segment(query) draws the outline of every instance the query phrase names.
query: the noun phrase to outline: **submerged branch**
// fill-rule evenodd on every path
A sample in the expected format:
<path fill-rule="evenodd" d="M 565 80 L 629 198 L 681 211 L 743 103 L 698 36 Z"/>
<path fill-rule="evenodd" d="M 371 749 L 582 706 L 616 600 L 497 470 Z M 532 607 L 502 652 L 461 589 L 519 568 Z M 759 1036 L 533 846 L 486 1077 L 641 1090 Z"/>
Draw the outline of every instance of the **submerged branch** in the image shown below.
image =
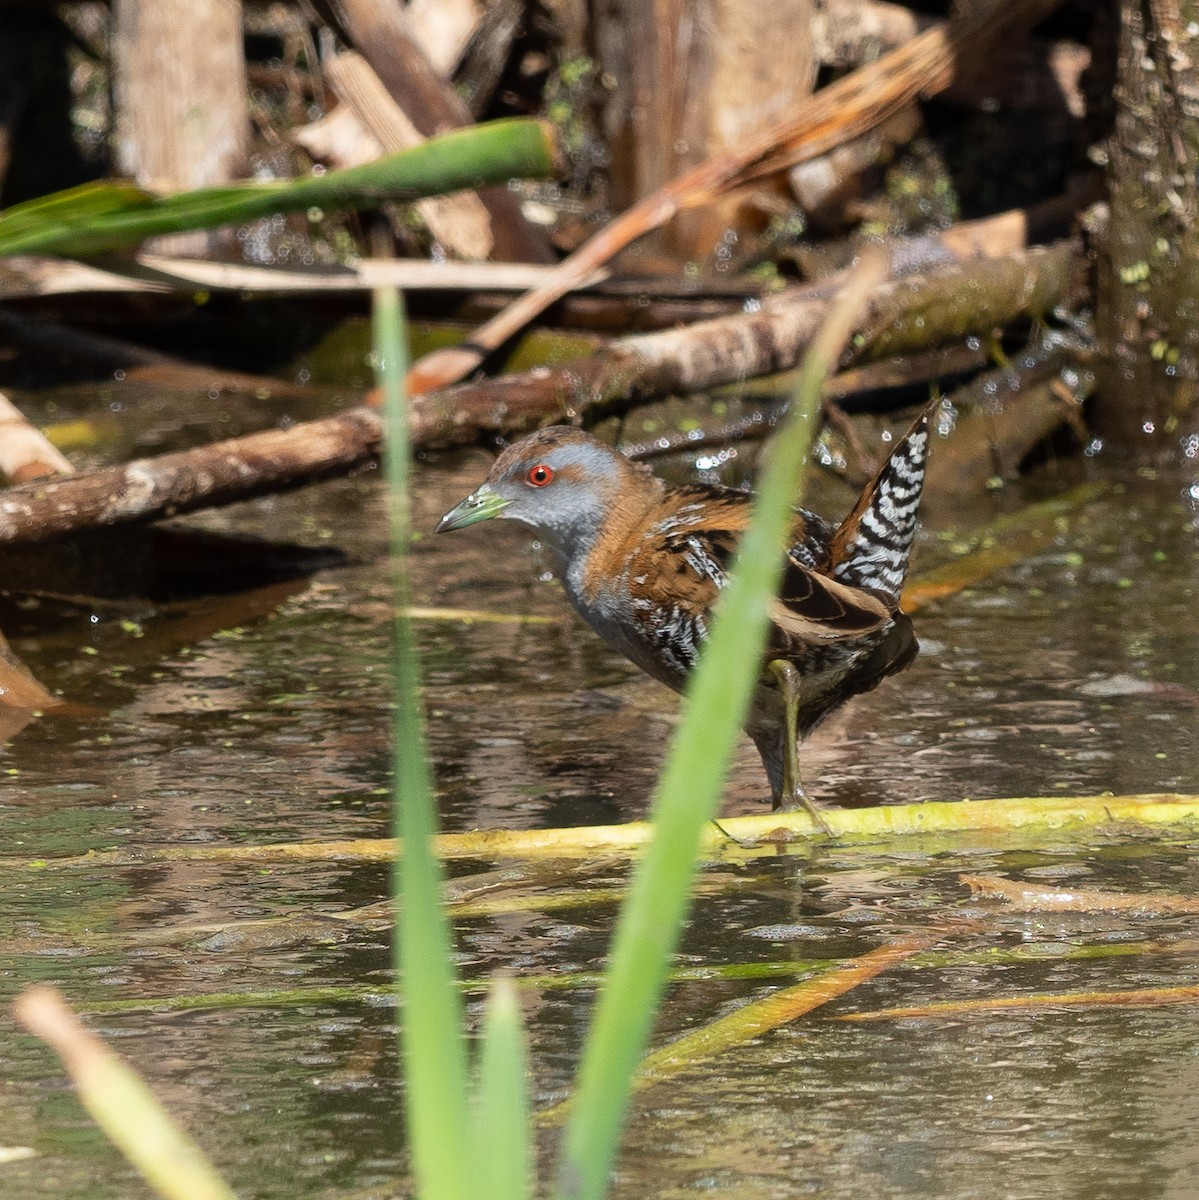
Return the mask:
<path fill-rule="evenodd" d="M 1141 915 L 1153 915 L 1165 913 L 1199 913 L 1199 897 L 1172 894 L 1118 893 L 1087 889 L 1053 888 L 1010 880 L 999 876 L 973 874 L 958 877 L 980 898 L 1003 900 L 1019 911 L 1048 912 L 1128 912 Z"/>
<path fill-rule="evenodd" d="M 632 1085 L 638 1091 L 697 1065 L 809 1013 L 928 948 L 936 937 L 919 935 L 886 945 L 794 985 L 751 1002 L 647 1054 L 641 1062 Z M 557 1125 L 566 1117 L 573 1103 L 568 1099 L 538 1114 L 538 1124 Z"/>
<path fill-rule="evenodd" d="M 1168 987 L 1111 991 L 1044 993 L 970 1000 L 937 1002 L 921 1006 L 911 1006 L 836 1015 L 832 1020 L 852 1023 L 888 1020 L 904 1020 L 918 1018 L 956 1017 L 973 1013 L 985 1013 L 1008 1010 L 1056 1009 L 1065 1007 L 1152 1006 L 1183 1003 L 1192 1004 L 1199 1002 L 1199 987 L 1185 985 Z"/>

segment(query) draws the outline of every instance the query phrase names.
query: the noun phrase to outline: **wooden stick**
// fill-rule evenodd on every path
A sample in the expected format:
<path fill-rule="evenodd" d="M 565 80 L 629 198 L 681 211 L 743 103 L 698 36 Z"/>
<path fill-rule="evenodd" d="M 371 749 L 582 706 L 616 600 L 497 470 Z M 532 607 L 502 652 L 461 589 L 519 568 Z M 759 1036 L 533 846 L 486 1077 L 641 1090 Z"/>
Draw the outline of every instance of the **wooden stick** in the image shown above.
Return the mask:
<path fill-rule="evenodd" d="M 0 473 L 16 484 L 47 476 L 72 474 L 74 468 L 70 462 L 38 429 L 31 425 L 22 413 L 4 394 L 0 392 Z"/>
<path fill-rule="evenodd" d="M 393 153 L 418 145 L 426 140 L 409 117 L 394 100 L 367 61 L 357 52 L 344 52 L 327 60 L 323 70 L 333 86 L 387 153 Z M 462 192 L 417 201 L 416 207 L 432 234 L 452 254 L 465 259 L 487 259 L 492 252 L 495 242 L 487 209 L 474 192 Z"/>
<path fill-rule="evenodd" d="M 38 296 L 110 291 L 160 293 L 214 289 L 288 294 L 370 291 L 379 286 L 395 286 L 406 291 L 465 291 L 518 292 L 539 286 L 553 268 L 538 264 L 435 262 L 417 259 L 364 259 L 355 263 L 299 268 L 232 263 L 141 253 L 129 265 L 113 263 L 110 269 L 39 256 L 16 256 L 0 261 L 0 300 Z M 591 287 L 608 278 L 608 272 L 601 269 L 582 281 L 581 287 Z M 641 283 L 640 290 L 655 294 L 658 285 Z"/>
<path fill-rule="evenodd" d="M 432 446 L 469 443 L 481 436 L 521 431 L 550 420 L 574 420 L 583 412 L 611 412 L 649 398 L 731 384 L 794 367 L 836 292 L 835 280 L 776 298 L 757 311 L 699 322 L 686 327 L 616 340 L 591 356 L 554 367 L 504 376 L 416 397 L 410 406 L 414 444 Z M 1078 293 L 1084 265 L 1077 245 L 1065 242 L 995 260 L 945 264 L 926 273 L 885 283 L 871 297 L 870 314 L 854 343 L 853 360 L 905 353 L 971 334 L 987 334 L 1019 317 L 1042 313 Z"/>
<path fill-rule="evenodd" d="M 544 283 L 476 330 L 467 345 L 433 352 L 417 362 L 409 373 L 409 392 L 414 395 L 450 385 L 478 368 L 489 355 L 590 273 L 642 235 L 663 225 L 684 208 L 706 202 L 733 187 L 812 158 L 872 129 L 921 96 L 943 91 L 954 78 L 959 62 L 982 54 L 989 45 L 1034 23 L 1055 7 L 1056 0 L 994 0 L 974 7 L 967 15 L 927 31 L 870 65 L 815 93 L 792 117 L 748 139 L 739 151 L 706 160 L 634 205 L 563 261 Z"/>

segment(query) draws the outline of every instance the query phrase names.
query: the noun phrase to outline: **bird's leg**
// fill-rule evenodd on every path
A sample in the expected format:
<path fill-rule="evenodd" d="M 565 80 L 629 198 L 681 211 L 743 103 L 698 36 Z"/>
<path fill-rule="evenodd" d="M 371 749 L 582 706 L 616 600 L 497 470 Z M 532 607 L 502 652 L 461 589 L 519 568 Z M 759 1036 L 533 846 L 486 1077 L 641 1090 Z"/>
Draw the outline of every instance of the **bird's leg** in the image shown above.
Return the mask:
<path fill-rule="evenodd" d="M 801 806 L 808 812 L 817 828 L 826 835 L 832 836 L 832 830 L 803 788 L 798 759 L 798 715 L 800 695 L 800 675 L 793 663 L 783 659 L 774 659 L 767 665 L 778 681 L 784 702 L 784 736 L 781 789 L 774 799 L 774 809 L 793 810 Z"/>

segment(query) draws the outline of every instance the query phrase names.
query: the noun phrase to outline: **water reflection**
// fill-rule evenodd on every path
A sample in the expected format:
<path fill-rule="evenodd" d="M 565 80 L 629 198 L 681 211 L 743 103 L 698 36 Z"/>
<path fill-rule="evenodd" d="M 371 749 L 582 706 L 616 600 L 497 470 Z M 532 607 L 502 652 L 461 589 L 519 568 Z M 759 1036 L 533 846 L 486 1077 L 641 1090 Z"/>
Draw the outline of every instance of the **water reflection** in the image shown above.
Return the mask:
<path fill-rule="evenodd" d="M 1193 983 L 1197 918 L 1003 914 L 966 894 L 959 872 L 996 872 L 1031 880 L 1085 879 L 1085 887 L 1199 894 L 1199 859 L 1188 840 L 1154 843 L 1113 833 L 1097 846 L 970 838 L 909 843 L 877 853 L 831 847 L 712 868 L 679 961 L 694 966 L 771 967 L 793 976 L 692 979 L 673 988 L 658 1038 L 681 1033 L 803 974 L 811 960 L 851 958 L 909 930 L 933 929 L 960 958 L 942 967 L 891 971 L 832 1005 L 639 1098 L 617 1194 L 632 1198 L 723 1190 L 741 1196 L 992 1196 L 1001 1171 L 1005 1196 L 1185 1195 L 1196 1165 L 1185 1101 L 1199 1042 L 1192 1008 L 1036 1009 L 854 1025 L 833 1021 L 840 1012 L 949 999 Z M 379 837 L 387 832 L 389 607 L 382 508 L 369 476 L 206 516 L 203 524 L 283 540 L 336 541 L 346 560 L 227 624 L 167 627 L 181 615 L 144 604 L 131 631 L 119 617 L 70 606 L 17 629 L 13 646 L 38 674 L 81 708 L 73 718 L 34 721 L 2 750 L 7 852 L 35 859 L 119 846 Z M 5 990 L 36 979 L 56 980 L 79 1003 L 208 993 L 207 1008 L 171 1014 L 105 1012 L 94 1021 L 144 1072 L 248 1196 L 387 1194 L 404 1189 L 385 927 L 330 918 L 386 894 L 385 866 L 156 864 L 136 868 L 7 872 Z M 924 652 L 907 674 L 854 703 L 808 747 L 805 766 L 823 801 L 852 804 L 1035 794 L 1195 790 L 1195 697 L 1199 684 L 1198 556 L 1192 517 L 1168 483 L 1144 480 L 1064 529 L 1054 547 L 917 616 Z M 517 527 L 475 542 L 419 539 L 413 592 L 422 604 L 539 617 L 543 622 L 421 620 L 432 749 L 447 827 L 532 827 L 641 817 L 674 719 L 675 699 L 610 653 L 573 619 Z M 461 921 L 462 963 L 473 979 L 501 970 L 558 980 L 525 989 L 539 1102 L 549 1104 L 567 1088 L 593 993 L 588 978 L 605 956 L 623 864 L 595 865 L 577 884 L 596 901 L 539 909 L 538 893 L 572 886 L 573 878 L 529 881 L 527 908 Z M 35 1145 L 42 1158 L 0 1167 L 6 1195 L 105 1198 L 133 1191 L 128 1173 L 82 1116 L 45 1052 L 10 1032 L 1 1042 L 10 1143 Z M 481 469 L 477 453 L 419 473 L 416 526 L 425 531 Z M 725 811 L 761 811 L 766 786 L 748 743 L 738 757 Z M 221 929 L 246 920 L 269 922 L 255 937 Z M 999 962 L 993 952 L 1023 948 L 1029 958 Z M 1107 957 L 1072 958 L 1078 947 L 1099 948 Z M 253 992 L 255 1005 L 216 997 Z"/>

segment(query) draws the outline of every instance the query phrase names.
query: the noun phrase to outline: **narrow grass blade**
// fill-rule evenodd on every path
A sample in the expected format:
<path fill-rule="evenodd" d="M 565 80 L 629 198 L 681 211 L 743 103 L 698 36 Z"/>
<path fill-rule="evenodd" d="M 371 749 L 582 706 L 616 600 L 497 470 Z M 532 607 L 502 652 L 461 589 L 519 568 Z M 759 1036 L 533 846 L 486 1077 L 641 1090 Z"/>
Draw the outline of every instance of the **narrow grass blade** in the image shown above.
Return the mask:
<path fill-rule="evenodd" d="M 139 1076 L 97 1037 L 85 1028 L 56 990 L 43 985 L 25 990 L 14 1003 L 13 1011 L 18 1022 L 57 1051 L 70 1075 L 81 1102 L 101 1128 L 158 1195 L 167 1200 L 235 1200 L 234 1194 L 196 1145 L 169 1117 Z"/>
<path fill-rule="evenodd" d="M 637 871 L 616 930 L 608 980 L 598 1000 L 579 1071 L 575 1098 L 559 1162 L 556 1194 L 564 1200 L 599 1200 L 607 1190 L 634 1073 L 646 1046 L 687 905 L 703 829 L 715 811 L 755 681 L 767 627 L 768 606 L 777 589 L 797 491 L 814 435 L 824 379 L 835 363 L 870 288 L 882 278 L 884 268 L 874 263 L 857 273 L 806 357 L 791 413 L 772 446 L 755 509 L 700 664 L 689 688 L 684 720 L 673 743 L 654 800 L 654 837 Z"/>
<path fill-rule="evenodd" d="M 396 932 L 395 957 L 401 1004 L 401 1048 L 407 1086 L 406 1107 L 414 1170 L 423 1200 L 467 1200 L 471 1197 L 466 1059 L 463 1037 L 463 1005 L 454 967 L 454 943 L 442 903 L 443 871 L 433 851 L 435 824 L 433 786 L 426 753 L 416 646 L 406 614 L 408 603 L 406 552 L 410 538 L 409 491 L 409 449 L 405 408 L 406 343 L 401 299 L 394 288 L 375 292 L 374 325 L 376 364 L 384 402 L 386 432 L 385 463 L 389 499 L 395 607 L 394 662 L 394 833 L 402 848 L 395 861 Z"/>
<path fill-rule="evenodd" d="M 524 1029 L 516 988 L 510 980 L 496 980 L 488 999 L 480 1049 L 473 1162 L 477 1172 L 474 1196 L 477 1200 L 527 1200 L 532 1194 L 533 1177 L 532 1142 Z"/>

